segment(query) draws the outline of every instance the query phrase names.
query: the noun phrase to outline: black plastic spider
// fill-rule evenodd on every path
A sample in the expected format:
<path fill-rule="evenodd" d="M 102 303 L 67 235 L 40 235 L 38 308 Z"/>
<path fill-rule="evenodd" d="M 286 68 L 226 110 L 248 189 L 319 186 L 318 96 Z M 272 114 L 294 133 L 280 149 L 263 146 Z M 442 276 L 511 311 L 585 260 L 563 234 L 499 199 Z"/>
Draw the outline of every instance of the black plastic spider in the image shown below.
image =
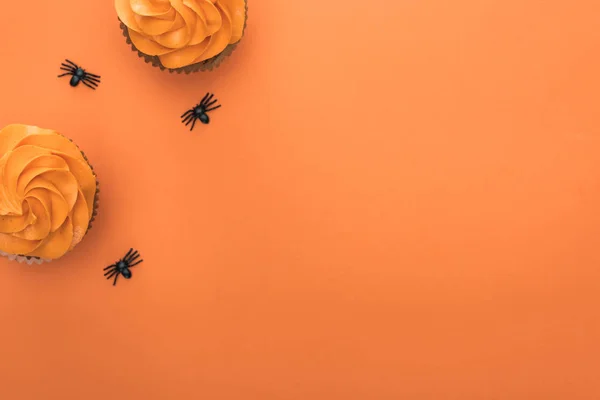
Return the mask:
<path fill-rule="evenodd" d="M 114 276 L 113 286 L 116 285 L 117 279 L 120 274 L 126 279 L 130 279 L 132 276 L 130 269 L 131 268 L 143 262 L 143 260 L 140 260 L 134 263 L 140 256 L 138 251 L 131 248 L 124 258 L 109 266 L 103 269 L 105 270 L 104 276 L 108 279 L 112 278 Z"/>
<path fill-rule="evenodd" d="M 59 78 L 68 75 L 72 75 L 70 82 L 71 87 L 76 87 L 81 82 L 86 86 L 94 90 L 95 90 L 100 82 L 100 76 L 87 72 L 79 66 L 73 62 L 67 59 L 65 63 L 61 63 L 61 67 L 60 69 L 68 72 L 58 75 Z"/>
<path fill-rule="evenodd" d="M 217 99 L 213 100 L 214 94 L 207 93 L 204 97 L 200 103 L 193 108 L 185 112 L 181 117 L 183 122 L 186 126 L 192 123 L 190 130 L 191 132 L 194 128 L 196 120 L 200 120 L 203 124 L 207 124 L 211 121 L 207 113 L 221 107 L 221 105 L 217 105 L 211 108 L 210 107 L 219 101 Z"/>

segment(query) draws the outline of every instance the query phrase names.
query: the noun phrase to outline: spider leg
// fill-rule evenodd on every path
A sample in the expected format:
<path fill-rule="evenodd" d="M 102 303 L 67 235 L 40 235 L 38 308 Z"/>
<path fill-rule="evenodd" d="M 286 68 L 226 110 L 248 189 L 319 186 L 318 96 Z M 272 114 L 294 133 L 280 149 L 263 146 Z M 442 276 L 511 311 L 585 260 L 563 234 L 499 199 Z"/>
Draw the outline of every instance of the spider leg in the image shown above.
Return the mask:
<path fill-rule="evenodd" d="M 182 120 L 182 124 L 183 123 L 187 126 L 195 117 L 194 115 L 190 115 L 188 116 L 184 119 Z"/>
<path fill-rule="evenodd" d="M 110 265 L 103 269 L 105 271 L 109 269 L 117 267 L 116 266 L 116 264 L 112 264 L 114 265 Z"/>
<path fill-rule="evenodd" d="M 187 126 L 191 123 L 193 122 L 191 121 L 195 121 L 197 118 L 194 116 L 185 123 L 185 126 Z"/>
<path fill-rule="evenodd" d="M 66 62 L 74 66 L 76 70 L 78 68 L 80 67 L 75 63 L 68 59 L 65 59 Z"/>
<path fill-rule="evenodd" d="M 76 71 L 76 68 L 75 68 L 70 65 L 62 63 L 61 65 L 61 69 L 67 69 L 71 71 Z"/>
<path fill-rule="evenodd" d="M 60 75 L 58 75 L 58 77 L 62 77 L 68 75 L 73 75 L 73 73 L 69 72 L 65 73 L 64 73 Z"/>
<path fill-rule="evenodd" d="M 97 84 L 101 83 L 100 80 L 97 79 L 89 76 L 90 75 L 86 75 L 83 80 L 86 80 L 90 82 L 91 83 L 97 83 Z"/>
<path fill-rule="evenodd" d="M 140 260 L 133 264 L 129 265 L 130 268 L 135 266 L 139 264 L 145 260 L 142 260 L 144 259 Z"/>
<path fill-rule="evenodd" d="M 101 76 L 87 72 L 86 73 L 87 75 L 92 77 L 95 78 L 100 79 L 101 77 Z"/>
<path fill-rule="evenodd" d="M 195 124 L 196 120 L 197 121 L 196 117 L 193 121 L 193 122 L 191 126 L 190 131 L 193 131 Z"/>
<path fill-rule="evenodd" d="M 89 84 L 94 86 L 95 87 L 99 86 L 98 85 L 98 83 L 93 81 L 91 81 L 86 77 L 87 78 L 83 78 L 82 81 L 85 82 L 89 83 Z"/>
<path fill-rule="evenodd" d="M 113 281 L 113 286 L 115 286 L 117 281 L 117 279 L 119 275 L 119 274 L 118 272 L 115 276 L 114 283 Z"/>
<path fill-rule="evenodd" d="M 72 67 L 68 67 L 62 66 L 61 65 L 60 70 L 65 71 L 72 72 L 70 73 L 75 73 L 76 69 L 75 71 Z"/>
<path fill-rule="evenodd" d="M 130 250 L 128 252 L 123 258 L 127 258 L 133 251 L 133 248 L 130 248 Z"/>
<path fill-rule="evenodd" d="M 200 103 L 197 105 L 200 105 L 205 102 L 208 97 L 209 97 L 210 93 L 206 93 L 206 94 L 202 99 Z"/>
<path fill-rule="evenodd" d="M 181 118 L 184 118 L 186 115 L 194 113 L 193 112 L 193 110 L 191 109 L 185 112 L 185 113 L 181 115 Z"/>
<path fill-rule="evenodd" d="M 138 252 L 136 249 L 134 252 L 124 258 L 130 259 L 139 253 Z"/>
<path fill-rule="evenodd" d="M 94 90 L 97 89 L 86 82 L 87 81 L 82 80 L 81 82 L 86 86 L 87 86 L 92 89 Z"/>
<path fill-rule="evenodd" d="M 94 83 L 95 82 L 90 82 L 86 80 L 82 80 L 80 81 L 88 84 L 94 88 L 94 89 L 98 87 L 98 84 Z"/>
<path fill-rule="evenodd" d="M 213 110 L 215 110 L 221 107 L 221 105 L 218 105 L 214 107 L 209 109 L 205 110 L 205 112 L 209 112 Z"/>
<path fill-rule="evenodd" d="M 111 272 L 103 275 L 107 278 L 105 279 L 111 279 L 114 275 L 119 273 L 119 271 L 115 269 L 116 270 L 110 271 Z"/>
<path fill-rule="evenodd" d="M 88 79 L 99 82 L 102 80 L 99 78 L 97 78 L 86 72 L 85 73 L 85 78 Z"/>
<path fill-rule="evenodd" d="M 211 101 L 214 96 L 214 94 L 210 94 L 210 96 L 201 102 L 201 105 L 205 105 L 209 102 Z"/>
<path fill-rule="evenodd" d="M 205 105 L 205 108 L 208 108 L 218 102 L 218 100 L 216 99 L 214 100 L 209 103 Z"/>
<path fill-rule="evenodd" d="M 139 253 L 135 252 L 132 256 L 125 260 L 126 263 L 129 264 L 136 260 L 136 259 L 140 257 Z"/>

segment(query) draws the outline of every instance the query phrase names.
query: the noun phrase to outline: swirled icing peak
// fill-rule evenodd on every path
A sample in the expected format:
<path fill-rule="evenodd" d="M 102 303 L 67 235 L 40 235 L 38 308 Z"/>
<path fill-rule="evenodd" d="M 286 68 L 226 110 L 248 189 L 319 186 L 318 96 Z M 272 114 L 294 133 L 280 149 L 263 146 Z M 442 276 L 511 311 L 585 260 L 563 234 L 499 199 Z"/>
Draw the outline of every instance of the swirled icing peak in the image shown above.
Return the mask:
<path fill-rule="evenodd" d="M 97 183 L 94 173 L 77 146 L 68 139 L 54 131 L 26 125 L 14 124 L 0 130 L 0 250 L 6 253 L 50 259 L 59 258 L 80 242 L 87 231 L 93 212 L 95 192 Z"/>
<path fill-rule="evenodd" d="M 115 7 L 120 20 L 127 26 L 131 41 L 139 51 L 151 56 L 158 56 L 163 66 L 174 69 L 183 67 L 206 60 L 219 54 L 230 44 L 236 43 L 242 38 L 246 11 L 245 0 L 115 0 Z"/>

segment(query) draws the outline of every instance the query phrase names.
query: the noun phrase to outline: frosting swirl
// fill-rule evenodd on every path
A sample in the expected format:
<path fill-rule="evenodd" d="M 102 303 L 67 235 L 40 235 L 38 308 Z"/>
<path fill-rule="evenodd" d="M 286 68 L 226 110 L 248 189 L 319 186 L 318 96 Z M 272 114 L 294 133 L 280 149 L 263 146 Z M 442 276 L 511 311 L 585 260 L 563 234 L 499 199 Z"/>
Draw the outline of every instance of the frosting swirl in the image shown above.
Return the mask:
<path fill-rule="evenodd" d="M 7 126 L 0 131 L 0 251 L 11 254 L 51 259 L 59 258 L 78 244 L 86 234 L 93 211 L 97 183 L 94 173 L 78 147 L 68 139 L 54 131 L 26 125 L 15 124 Z"/>
<path fill-rule="evenodd" d="M 171 68 L 180 68 L 206 60 L 219 54 L 230 44 L 238 43 L 243 34 L 246 9 L 245 0 L 115 0 L 115 7 L 120 20 L 127 26 L 131 41 L 139 51 L 151 56 L 158 56 L 164 67 Z"/>

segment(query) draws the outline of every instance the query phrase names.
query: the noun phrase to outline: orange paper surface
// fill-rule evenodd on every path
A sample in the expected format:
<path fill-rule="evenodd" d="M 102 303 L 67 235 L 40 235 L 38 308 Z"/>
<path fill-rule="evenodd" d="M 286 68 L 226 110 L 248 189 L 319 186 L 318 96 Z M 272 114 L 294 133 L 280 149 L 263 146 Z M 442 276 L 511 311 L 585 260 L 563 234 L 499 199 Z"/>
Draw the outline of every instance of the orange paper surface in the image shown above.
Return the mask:
<path fill-rule="evenodd" d="M 93 164 L 101 185 L 99 215 L 85 240 L 61 260 L 33 268 L 0 258 L 0 399 L 230 400 L 594 400 L 600 398 L 600 117 L 600 5 L 597 1 L 469 0 L 315 2 L 270 0 L 250 0 L 247 32 L 236 50 L 215 73 L 171 75 L 143 63 L 124 41 L 112 1 L 32 0 L 4 3 L 0 28 L 0 126 L 18 122 L 54 129 L 73 139 Z M 211 124 L 188 132 L 178 118 L 208 92 L 215 92 L 223 107 L 211 113 Z M 68 57 L 103 78 L 98 91 L 69 87 L 68 78 L 58 79 L 60 62 Z M 132 247 L 138 248 L 146 262 L 134 268 L 132 280 L 121 279 L 114 288 L 101 272 Z"/>

